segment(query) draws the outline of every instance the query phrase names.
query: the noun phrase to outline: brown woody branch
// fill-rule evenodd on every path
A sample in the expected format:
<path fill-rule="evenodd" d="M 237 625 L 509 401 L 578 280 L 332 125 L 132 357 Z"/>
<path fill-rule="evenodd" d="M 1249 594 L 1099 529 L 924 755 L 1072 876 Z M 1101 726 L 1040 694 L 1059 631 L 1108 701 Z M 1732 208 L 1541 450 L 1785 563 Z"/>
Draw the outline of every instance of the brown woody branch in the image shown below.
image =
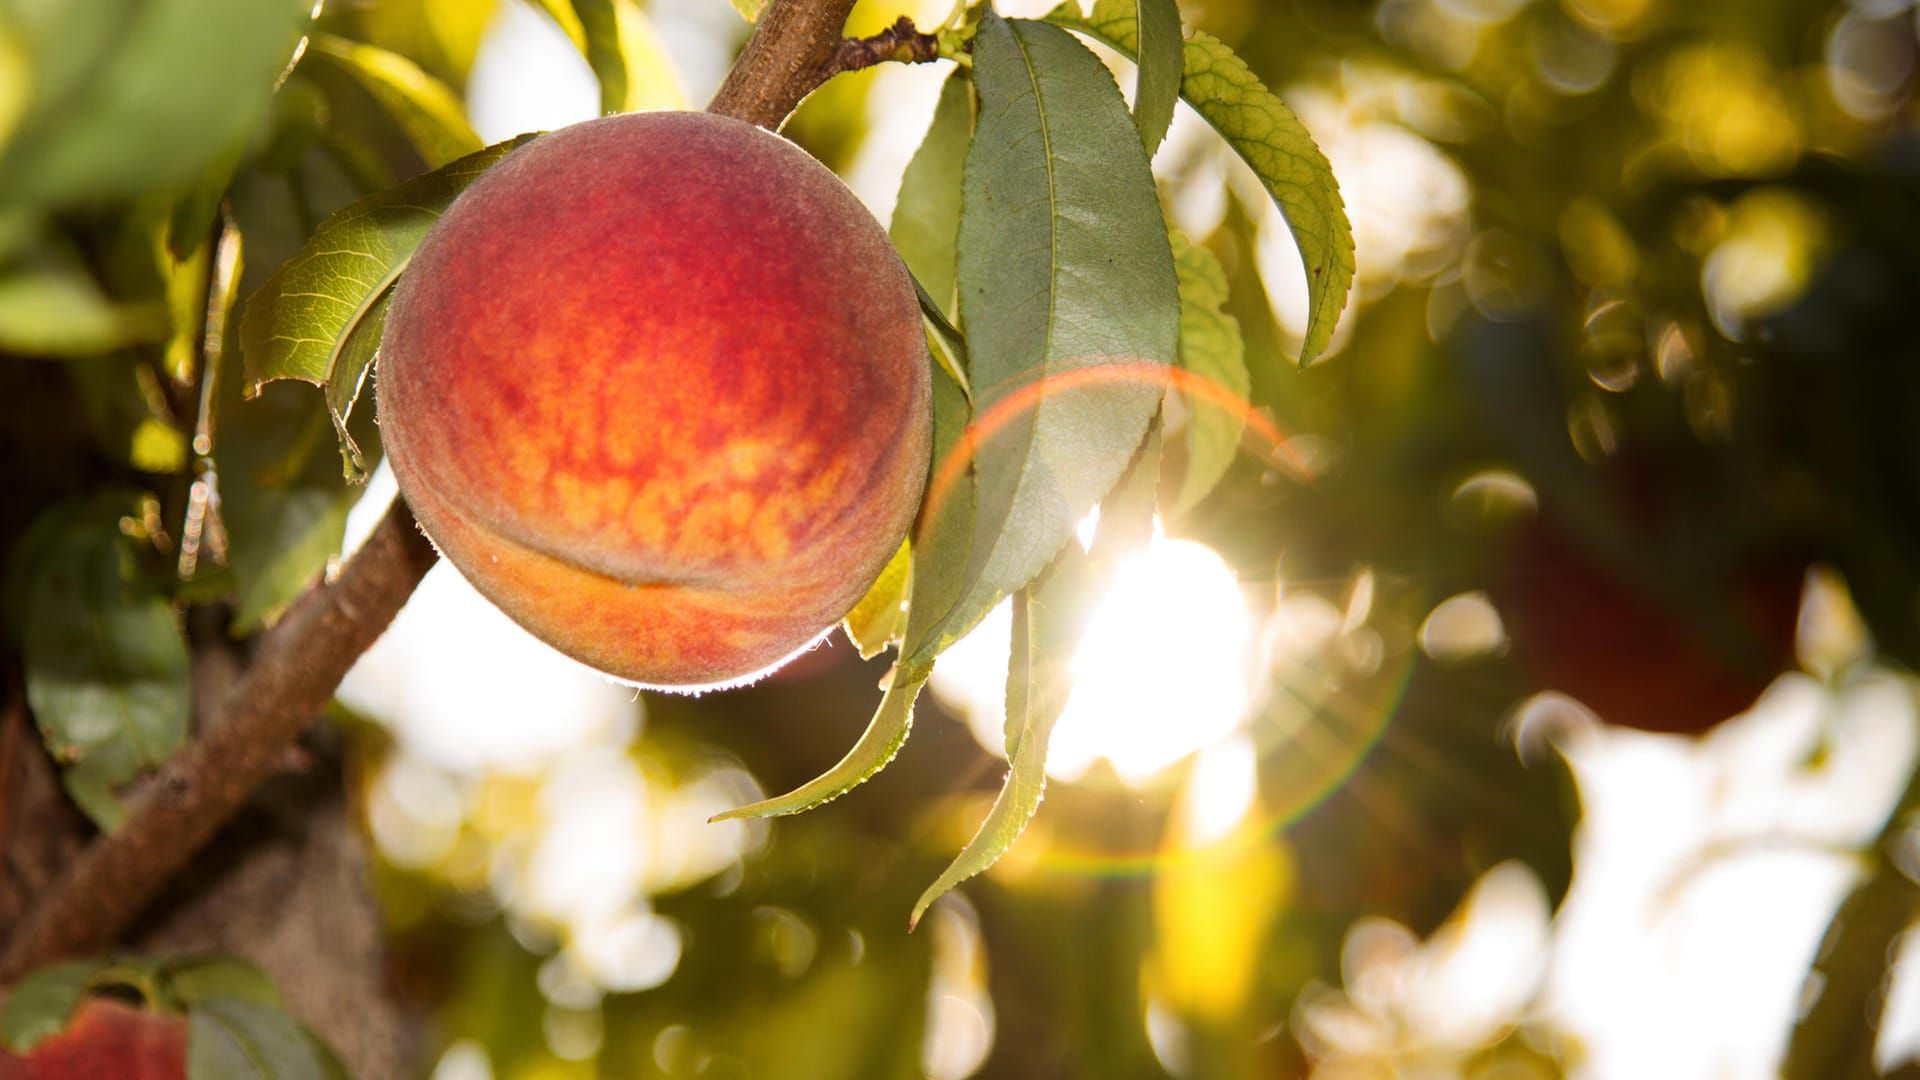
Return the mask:
<path fill-rule="evenodd" d="M 776 3 L 765 12 L 739 59 L 707 110 L 775 130 L 806 96 L 832 76 L 889 61 L 913 63 L 933 61 L 937 56 L 937 38 L 918 32 L 909 18 L 902 16 L 893 26 L 869 38 L 841 38 L 841 32 L 854 0 L 791 0 Z"/>
<path fill-rule="evenodd" d="M 58 881 L 33 900 L 29 914 L 0 940 L 0 986 L 48 962 L 103 951 L 139 916 L 173 874 L 186 864 L 279 768 L 286 750 L 323 709 L 354 662 L 380 636 L 436 558 L 404 501 L 398 499 L 363 548 L 344 567 L 336 580 L 317 586 L 299 600 L 262 640 L 254 659 L 201 737 L 167 762 L 131 804 L 119 830 L 96 838 Z M 905 20 L 874 38 L 843 44 L 840 34 L 854 0 L 773 0 L 709 110 L 774 130 L 805 96 L 834 74 L 889 59 L 931 60 L 932 39 L 915 33 Z"/>
<path fill-rule="evenodd" d="M 0 983 L 6 983 L 45 963 L 104 950 L 138 916 L 169 878 L 192 858 L 282 764 L 285 751 L 327 704 L 348 669 L 384 630 L 436 557 L 404 502 L 397 500 L 360 552 L 347 562 L 336 579 L 307 592 L 263 638 L 253 661 L 220 708 L 206 732 L 168 761 L 133 801 L 120 828 L 95 839 L 46 893 L 36 898 L 0 956 Z"/>

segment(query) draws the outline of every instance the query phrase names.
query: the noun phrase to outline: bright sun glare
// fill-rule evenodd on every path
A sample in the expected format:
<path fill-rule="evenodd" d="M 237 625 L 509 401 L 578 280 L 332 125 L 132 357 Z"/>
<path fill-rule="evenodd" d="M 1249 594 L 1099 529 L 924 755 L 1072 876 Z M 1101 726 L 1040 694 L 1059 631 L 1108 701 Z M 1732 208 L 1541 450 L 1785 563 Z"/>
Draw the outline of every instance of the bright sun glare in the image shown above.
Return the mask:
<path fill-rule="evenodd" d="M 1140 785 L 1190 753 L 1225 739 L 1244 723 L 1250 703 L 1244 663 L 1252 622 L 1235 576 L 1218 554 L 1200 543 L 1156 537 L 1147 550 L 1118 567 L 1106 595 L 1097 603 L 1071 668 L 1075 683 L 1066 709 L 1054 732 L 1046 766 L 1050 777 L 1077 780 L 1103 757 L 1128 784 Z M 997 751 L 1003 746 L 1004 693 L 1010 622 L 1009 609 L 1004 605 L 942 657 L 931 687 L 944 703 L 963 711 L 981 744 Z"/>

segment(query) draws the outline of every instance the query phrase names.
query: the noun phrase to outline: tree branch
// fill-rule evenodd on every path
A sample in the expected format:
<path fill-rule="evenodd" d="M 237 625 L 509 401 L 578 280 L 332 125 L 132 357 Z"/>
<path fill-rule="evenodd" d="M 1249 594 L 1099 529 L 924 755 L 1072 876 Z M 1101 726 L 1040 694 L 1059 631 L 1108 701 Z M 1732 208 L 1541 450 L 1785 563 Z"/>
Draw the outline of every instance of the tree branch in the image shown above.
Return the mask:
<path fill-rule="evenodd" d="M 773 5 L 763 16 L 739 59 L 707 110 L 775 130 L 808 94 L 835 75 L 861 69 L 886 61 L 921 63 L 937 59 L 938 43 L 936 36 L 918 32 L 909 17 L 903 16 L 887 29 L 867 38 L 841 38 L 841 32 L 854 0 L 791 0 Z"/>
<path fill-rule="evenodd" d="M 0 960 L 0 986 L 48 962 L 105 950 L 137 918 L 169 879 L 201 849 L 279 767 L 286 749 L 325 706 L 354 662 L 382 633 L 437 557 L 403 500 L 397 500 L 363 548 L 345 565 L 337 579 L 310 590 L 264 637 L 254 659 L 203 735 L 168 761 L 132 801 L 120 829 L 92 841 L 57 882 L 33 900 L 30 913 L 5 938 Z M 835 73 L 887 59 L 932 59 L 907 23 L 843 51 L 840 34 L 854 0 L 773 0 L 709 110 L 774 130 L 806 95 Z"/>
<path fill-rule="evenodd" d="M 36 900 L 0 955 L 0 984 L 57 959 L 102 951 L 138 916 L 172 874 L 189 861 L 279 767 L 285 751 L 329 701 L 348 669 L 385 629 L 436 557 L 405 503 L 397 500 L 360 552 L 347 562 L 336 580 L 307 592 L 263 638 L 255 657 L 204 735 L 170 759 L 132 802 L 121 828 L 95 839 L 56 883 Z"/>

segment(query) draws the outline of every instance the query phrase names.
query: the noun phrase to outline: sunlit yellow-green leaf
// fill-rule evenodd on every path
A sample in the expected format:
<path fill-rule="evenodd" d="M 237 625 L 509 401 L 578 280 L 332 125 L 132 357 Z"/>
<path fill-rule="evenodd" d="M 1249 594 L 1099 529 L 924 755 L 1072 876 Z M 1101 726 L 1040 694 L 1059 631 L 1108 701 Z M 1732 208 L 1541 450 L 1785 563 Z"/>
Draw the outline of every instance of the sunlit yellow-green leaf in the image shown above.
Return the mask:
<path fill-rule="evenodd" d="M 845 630 L 864 659 L 870 659 L 898 639 L 904 620 L 904 603 L 911 562 L 910 543 L 904 540 L 873 585 L 844 620 Z"/>
<path fill-rule="evenodd" d="M 1245 359 L 1245 347 L 1236 319 L 1222 310 L 1229 294 L 1225 272 L 1213 254 L 1174 231 L 1172 238 L 1181 296 L 1180 366 L 1196 381 L 1184 384 L 1180 392 L 1188 411 L 1185 431 L 1186 471 L 1172 509 L 1176 513 L 1189 509 L 1206 496 L 1225 474 L 1237 454 L 1246 418 L 1243 407 L 1252 386 Z"/>
<path fill-rule="evenodd" d="M 447 86 L 406 57 L 378 47 L 319 32 L 310 38 L 310 52 L 333 61 L 351 73 L 389 112 L 430 166 L 439 167 L 480 150 L 483 144 L 473 132 L 458 96 Z"/>
<path fill-rule="evenodd" d="M 329 381 L 350 335 L 403 270 L 417 245 L 455 196 L 489 166 L 532 136 L 524 136 L 486 149 L 447 166 L 357 202 L 324 220 L 296 257 L 278 269 L 247 302 L 240 327 L 246 383 L 253 390 L 268 381 L 290 377 L 320 385 Z"/>

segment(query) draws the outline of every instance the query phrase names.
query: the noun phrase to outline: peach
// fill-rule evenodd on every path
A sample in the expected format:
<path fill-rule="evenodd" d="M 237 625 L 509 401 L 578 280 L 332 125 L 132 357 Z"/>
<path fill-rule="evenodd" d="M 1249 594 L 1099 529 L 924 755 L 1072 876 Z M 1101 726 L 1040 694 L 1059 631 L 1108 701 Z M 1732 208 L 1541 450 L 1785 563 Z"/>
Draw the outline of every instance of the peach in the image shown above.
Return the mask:
<path fill-rule="evenodd" d="M 931 425 L 929 372 L 922 320 L 911 279 L 878 223 L 832 173 L 786 139 L 742 122 L 705 113 L 616 114 L 555 131 L 511 153 L 463 192 L 424 239 L 390 301 L 375 378 L 383 442 L 402 491 L 435 546 L 489 599 L 528 630 L 568 654 L 633 685 L 692 690 L 748 682 L 821 639 L 861 597 L 895 551 L 915 515 L 927 474 Z"/>
<path fill-rule="evenodd" d="M 41 1041 L 23 1058 L 0 1050 L 0 1080 L 182 1080 L 186 1074 L 187 1024 L 183 1017 L 150 1012 L 115 1000 L 97 997 L 86 999 L 63 1031 Z"/>

